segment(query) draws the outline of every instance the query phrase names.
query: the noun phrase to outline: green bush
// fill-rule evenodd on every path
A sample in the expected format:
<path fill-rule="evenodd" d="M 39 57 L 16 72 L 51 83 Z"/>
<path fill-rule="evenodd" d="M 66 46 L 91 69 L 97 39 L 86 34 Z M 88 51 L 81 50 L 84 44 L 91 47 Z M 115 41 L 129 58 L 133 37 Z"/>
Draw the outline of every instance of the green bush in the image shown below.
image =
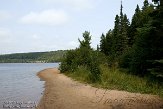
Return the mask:
<path fill-rule="evenodd" d="M 100 81 L 100 74 L 101 74 L 99 66 L 99 61 L 97 60 L 98 58 L 98 54 L 97 56 L 98 53 L 94 51 L 91 53 L 90 60 L 91 60 L 88 67 L 90 71 L 90 75 L 89 76 L 91 81 L 94 82 Z"/>
<path fill-rule="evenodd" d="M 76 69 L 78 64 L 77 65 L 78 58 L 77 60 L 78 56 L 77 58 L 78 55 L 76 51 L 77 50 L 71 50 L 67 51 L 67 52 L 62 61 L 59 69 L 60 69 L 62 73 L 66 72 L 67 71 L 71 71 L 72 72 Z"/>
<path fill-rule="evenodd" d="M 97 59 L 102 55 L 98 52 L 93 50 L 90 46 L 90 41 L 91 37 L 89 32 L 84 32 L 86 33 L 83 33 L 84 40 L 80 41 L 79 39 L 80 44 L 79 48 L 78 48 L 74 50 L 70 50 L 66 53 L 65 57 L 61 63 L 60 68 L 60 69 L 62 73 L 67 72 L 74 73 L 79 71 L 77 70 L 79 70 L 81 66 L 87 69 L 88 71 L 88 77 L 87 79 L 91 82 L 95 82 L 100 81 L 100 73 L 99 64 L 101 60 Z"/>

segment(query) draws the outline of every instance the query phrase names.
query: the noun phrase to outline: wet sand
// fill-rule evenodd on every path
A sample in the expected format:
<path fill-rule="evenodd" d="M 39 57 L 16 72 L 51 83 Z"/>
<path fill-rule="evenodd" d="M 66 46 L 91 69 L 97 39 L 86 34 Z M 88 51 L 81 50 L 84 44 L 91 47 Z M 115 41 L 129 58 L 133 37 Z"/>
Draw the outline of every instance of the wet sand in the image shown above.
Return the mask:
<path fill-rule="evenodd" d="M 126 92 L 127 91 L 108 90 L 95 88 L 89 85 L 77 82 L 66 76 L 62 74 L 61 74 L 59 70 L 54 68 L 50 68 L 41 71 L 37 74 L 39 78 L 45 81 L 45 89 L 43 93 L 43 95 L 36 109 L 163 109 L 163 99 L 159 98 L 158 96 L 145 94 L 134 93 Z"/>

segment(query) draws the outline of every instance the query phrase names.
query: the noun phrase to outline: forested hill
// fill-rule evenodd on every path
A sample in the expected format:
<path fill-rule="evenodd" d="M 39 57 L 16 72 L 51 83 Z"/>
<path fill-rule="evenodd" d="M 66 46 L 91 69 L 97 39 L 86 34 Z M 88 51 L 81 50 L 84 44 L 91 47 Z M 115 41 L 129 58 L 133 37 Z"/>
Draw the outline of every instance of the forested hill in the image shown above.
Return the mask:
<path fill-rule="evenodd" d="M 40 62 L 46 62 L 44 63 L 53 62 L 60 62 L 66 52 L 66 50 L 58 50 L 58 51 L 42 52 L 38 52 L 24 53 L 20 53 L 10 54 L 0 55 L 0 63 L 25 63 Z"/>

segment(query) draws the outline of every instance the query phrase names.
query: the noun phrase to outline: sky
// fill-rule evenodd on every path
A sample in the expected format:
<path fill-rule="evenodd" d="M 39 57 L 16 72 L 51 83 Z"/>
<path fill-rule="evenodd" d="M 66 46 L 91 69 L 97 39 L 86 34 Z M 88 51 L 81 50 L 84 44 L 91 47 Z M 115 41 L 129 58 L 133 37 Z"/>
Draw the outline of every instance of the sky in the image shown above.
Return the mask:
<path fill-rule="evenodd" d="M 102 33 L 106 34 L 106 32 L 114 27 L 114 23 L 115 15 L 120 13 L 120 6 L 121 0 L 62 0 L 0 0 L 0 54 L 20 53 L 27 52 L 32 52 L 53 51 L 58 50 L 73 49 L 79 46 L 78 38 L 82 39 L 82 33 L 85 31 L 89 31 L 92 37 L 91 44 L 92 48 L 96 48 L 97 44 L 99 44 L 101 35 Z M 143 0 L 123 0 L 123 13 L 126 13 L 130 21 L 134 13 L 137 3 L 141 8 L 143 4 Z"/>

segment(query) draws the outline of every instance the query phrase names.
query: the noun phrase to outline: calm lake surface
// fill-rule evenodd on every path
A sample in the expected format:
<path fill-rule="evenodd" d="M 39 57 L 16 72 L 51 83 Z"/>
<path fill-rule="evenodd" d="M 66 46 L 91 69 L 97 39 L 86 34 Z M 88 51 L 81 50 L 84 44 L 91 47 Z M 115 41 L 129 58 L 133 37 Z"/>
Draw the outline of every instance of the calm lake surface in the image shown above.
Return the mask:
<path fill-rule="evenodd" d="M 3 109 L 4 103 L 6 106 L 8 102 L 9 102 L 11 106 L 12 102 L 36 102 L 36 104 L 38 103 L 42 96 L 44 84 L 44 81 L 40 81 L 40 79 L 36 76 L 37 72 L 46 68 L 58 68 L 59 64 L 57 63 L 0 63 L 0 109 Z"/>

